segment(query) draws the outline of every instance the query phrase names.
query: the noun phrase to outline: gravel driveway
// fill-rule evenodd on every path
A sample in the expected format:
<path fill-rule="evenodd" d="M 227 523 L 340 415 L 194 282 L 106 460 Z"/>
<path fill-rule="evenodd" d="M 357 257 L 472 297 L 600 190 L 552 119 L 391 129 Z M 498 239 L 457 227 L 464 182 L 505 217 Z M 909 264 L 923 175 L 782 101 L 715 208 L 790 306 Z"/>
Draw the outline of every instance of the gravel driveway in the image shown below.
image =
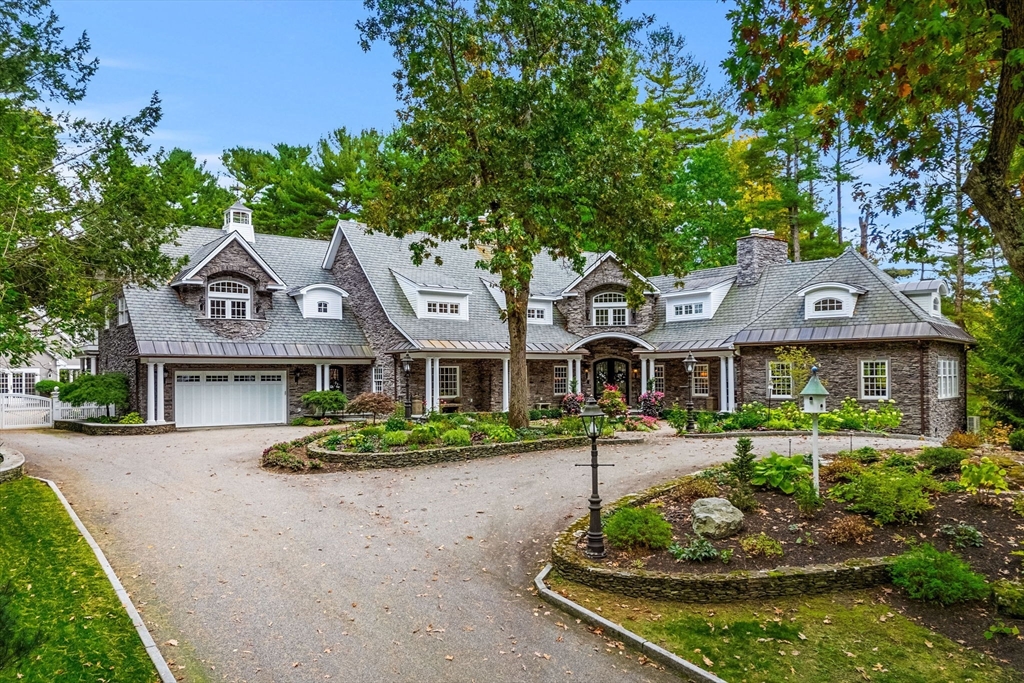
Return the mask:
<path fill-rule="evenodd" d="M 267 681 L 667 681 L 675 678 L 620 654 L 607 654 L 603 640 L 532 596 L 529 587 L 556 533 L 585 512 L 590 471 L 572 465 L 588 461 L 588 449 L 547 452 L 409 469 L 354 473 L 295 475 L 267 473 L 256 465 L 262 448 L 311 430 L 283 427 L 192 431 L 150 436 L 96 437 L 52 430 L 5 432 L 0 439 L 26 455 L 29 473 L 56 480 L 103 548 L 146 619 L 163 652 L 186 680 Z M 655 436 L 647 443 L 602 447 L 602 460 L 616 466 L 602 469 L 603 495 L 607 501 L 730 457 L 732 439 L 687 440 Z M 755 439 L 757 453 L 788 450 L 788 438 Z M 823 438 L 823 453 L 847 447 L 847 438 Z M 857 438 L 854 446 L 907 443 Z M 793 438 L 794 451 L 810 449 L 805 437 Z"/>

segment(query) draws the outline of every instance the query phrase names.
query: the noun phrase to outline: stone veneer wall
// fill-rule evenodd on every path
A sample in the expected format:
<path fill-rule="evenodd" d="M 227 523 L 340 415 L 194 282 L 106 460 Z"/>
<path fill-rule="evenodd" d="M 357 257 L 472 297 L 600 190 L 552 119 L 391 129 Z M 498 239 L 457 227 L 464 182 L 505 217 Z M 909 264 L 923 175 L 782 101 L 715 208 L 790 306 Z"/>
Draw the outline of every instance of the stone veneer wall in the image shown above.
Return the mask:
<path fill-rule="evenodd" d="M 655 310 L 657 299 L 653 294 L 646 295 L 644 304 L 638 309 L 630 313 L 632 318 L 627 326 L 595 326 L 591 324 L 590 308 L 594 297 L 599 294 L 613 291 L 624 292 L 630 283 L 620 265 L 613 259 L 609 258 L 602 263 L 576 286 L 573 290 L 578 296 L 562 299 L 554 304 L 565 319 L 567 331 L 584 337 L 603 332 L 617 332 L 640 336 L 654 327 L 656 321 Z"/>
<path fill-rule="evenodd" d="M 0 460 L 0 484 L 21 479 L 24 475 L 24 458 L 21 453 L 8 448 L 4 450 L 0 450 L 0 456 L 2 456 L 2 460 Z"/>
<path fill-rule="evenodd" d="M 772 236 L 748 235 L 737 240 L 737 286 L 748 286 L 757 284 L 761 274 L 768 265 L 775 263 L 786 263 L 788 259 L 788 245 L 786 241 L 778 239 Z"/>
<path fill-rule="evenodd" d="M 904 414 L 903 422 L 897 432 L 928 435 L 943 438 L 953 431 L 964 428 L 966 413 L 966 386 L 965 381 L 966 354 L 962 346 L 938 342 L 883 342 L 868 344 L 815 344 L 806 346 L 818 363 L 821 377 L 830 393 L 829 407 L 837 407 L 844 397 L 855 397 L 864 408 L 876 404 L 875 400 L 860 400 L 860 361 L 878 359 L 889 360 L 890 396 Z M 774 347 L 742 347 L 741 352 L 743 363 L 737 373 L 738 399 L 740 403 L 758 401 L 767 404 L 767 362 L 776 358 Z M 960 358 L 961 398 L 938 401 L 937 361 L 940 356 Z"/>
<path fill-rule="evenodd" d="M 145 388 L 140 385 L 145 375 L 139 371 L 138 350 L 131 320 L 126 325 L 116 325 L 116 316 L 109 328 L 98 331 L 99 353 L 97 359 L 97 373 L 119 372 L 126 375 L 129 387 L 129 412 L 134 411 L 145 416 L 146 406 L 145 400 L 146 394 Z"/>
<path fill-rule="evenodd" d="M 552 549 L 552 565 L 563 578 L 595 588 L 641 599 L 702 603 L 720 602 L 845 591 L 867 588 L 889 582 L 892 557 L 864 558 L 831 565 L 811 565 L 800 567 L 780 567 L 774 570 L 736 571 L 720 574 L 694 574 L 615 569 L 587 559 L 577 546 L 589 524 L 589 517 L 582 517 L 557 537 Z M 605 507 L 605 513 L 610 514 L 620 507 L 643 505 L 675 488 L 682 480 L 675 480 L 623 498 Z"/>
<path fill-rule="evenodd" d="M 93 423 L 77 420 L 58 420 L 54 422 L 54 429 L 78 432 L 89 435 L 146 435 L 166 433 L 175 431 L 175 423 L 130 425 Z"/>

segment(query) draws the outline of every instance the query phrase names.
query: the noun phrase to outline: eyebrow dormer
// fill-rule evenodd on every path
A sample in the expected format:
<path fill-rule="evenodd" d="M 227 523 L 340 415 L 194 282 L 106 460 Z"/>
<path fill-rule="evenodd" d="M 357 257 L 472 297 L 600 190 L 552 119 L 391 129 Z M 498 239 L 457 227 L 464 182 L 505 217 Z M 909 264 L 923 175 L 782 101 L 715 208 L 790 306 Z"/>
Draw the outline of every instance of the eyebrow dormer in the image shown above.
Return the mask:
<path fill-rule="evenodd" d="M 859 297 L 868 291 L 862 287 L 836 282 L 825 282 L 811 285 L 797 292 L 798 296 L 804 296 L 804 316 L 805 320 L 829 318 L 852 317 Z"/>

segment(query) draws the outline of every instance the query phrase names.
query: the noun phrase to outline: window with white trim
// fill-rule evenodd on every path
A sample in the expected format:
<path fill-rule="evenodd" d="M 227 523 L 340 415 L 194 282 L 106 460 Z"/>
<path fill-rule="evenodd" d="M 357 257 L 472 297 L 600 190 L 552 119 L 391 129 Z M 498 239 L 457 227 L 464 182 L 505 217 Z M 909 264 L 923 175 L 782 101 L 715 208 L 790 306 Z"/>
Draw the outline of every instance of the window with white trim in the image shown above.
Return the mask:
<path fill-rule="evenodd" d="M 695 303 L 680 304 L 676 304 L 674 308 L 674 314 L 677 316 L 687 316 L 702 315 L 704 306 L 703 302 L 693 302 Z"/>
<path fill-rule="evenodd" d="M 541 308 L 527 308 L 527 320 L 545 320 L 545 309 Z"/>
<path fill-rule="evenodd" d="M 596 326 L 624 326 L 628 324 L 628 309 L 625 295 L 619 292 L 605 292 L 594 297 L 592 307 L 593 311 L 592 324 Z"/>
<path fill-rule="evenodd" d="M 0 370 L 0 394 L 14 393 L 35 395 L 35 385 L 39 380 L 39 370 L 34 369 L 32 370 Z"/>
<path fill-rule="evenodd" d="M 176 376 L 176 382 L 181 383 L 196 383 L 201 382 L 201 375 L 196 375 L 180 374 Z"/>
<path fill-rule="evenodd" d="M 692 396 L 709 396 L 710 388 L 709 363 L 696 363 L 692 375 Z"/>
<path fill-rule="evenodd" d="M 257 375 L 253 374 L 237 374 L 233 376 L 233 382 L 256 382 Z"/>
<path fill-rule="evenodd" d="M 568 365 L 554 365 L 554 372 L 553 393 L 556 395 L 564 395 L 568 393 Z"/>
<path fill-rule="evenodd" d="M 326 301 L 317 301 L 317 310 L 318 314 L 325 314 L 329 313 L 329 303 Z"/>
<path fill-rule="evenodd" d="M 438 380 L 439 397 L 447 399 L 452 398 L 458 398 L 460 395 L 460 368 L 457 366 L 441 366 L 439 369 L 439 382 Z"/>
<path fill-rule="evenodd" d="M 431 314 L 458 316 L 460 312 L 460 303 L 455 303 L 432 301 L 427 301 L 427 312 Z"/>
<path fill-rule="evenodd" d="M 238 211 L 233 211 L 232 214 L 231 221 L 234 223 L 246 225 L 250 224 L 250 216 L 248 212 Z"/>
<path fill-rule="evenodd" d="M 793 381 L 791 364 L 787 362 L 777 361 L 769 361 L 768 366 L 768 382 L 769 398 L 792 398 L 793 392 Z"/>
<path fill-rule="evenodd" d="M 119 296 L 117 299 L 117 322 L 118 326 L 127 324 L 129 321 L 129 315 L 126 300 L 124 296 Z"/>
<path fill-rule="evenodd" d="M 825 297 L 814 302 L 813 307 L 814 312 L 835 312 L 843 310 L 843 301 L 839 299 L 831 297 Z"/>
<path fill-rule="evenodd" d="M 372 380 L 374 393 L 384 393 L 384 368 L 380 365 L 375 365 L 373 368 L 373 375 Z"/>
<path fill-rule="evenodd" d="M 665 365 L 654 365 L 653 386 L 654 391 L 665 393 Z"/>
<path fill-rule="evenodd" d="M 247 285 L 233 281 L 219 281 L 209 284 L 208 289 L 208 317 L 214 319 L 249 319 L 250 289 Z"/>
<path fill-rule="evenodd" d="M 206 375 L 205 381 L 209 383 L 214 383 L 229 382 L 229 375 Z"/>
<path fill-rule="evenodd" d="M 959 361 L 956 359 L 946 358 L 938 359 L 938 399 L 946 399 L 959 397 L 960 393 L 959 372 Z"/>
<path fill-rule="evenodd" d="M 865 400 L 872 399 L 887 399 L 889 395 L 889 376 L 888 369 L 889 365 L 887 360 L 861 360 L 861 398 Z"/>

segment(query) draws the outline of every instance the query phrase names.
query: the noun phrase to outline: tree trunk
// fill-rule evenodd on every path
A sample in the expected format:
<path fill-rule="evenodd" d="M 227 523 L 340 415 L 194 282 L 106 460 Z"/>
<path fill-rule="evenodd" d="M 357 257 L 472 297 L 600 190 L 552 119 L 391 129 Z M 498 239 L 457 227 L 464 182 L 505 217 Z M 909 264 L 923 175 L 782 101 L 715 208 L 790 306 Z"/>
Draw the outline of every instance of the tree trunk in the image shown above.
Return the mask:
<path fill-rule="evenodd" d="M 865 215 L 859 217 L 860 237 L 860 245 L 859 250 L 862 256 L 866 258 L 868 257 L 868 231 L 869 225 L 867 216 Z"/>
<path fill-rule="evenodd" d="M 837 208 L 837 234 L 838 244 L 841 246 L 843 242 L 842 205 L 842 128 L 840 126 L 837 132 L 836 149 L 836 161 L 835 170 L 836 186 Z"/>
<path fill-rule="evenodd" d="M 966 230 L 964 194 L 962 187 L 963 181 L 962 173 L 964 166 L 962 145 L 964 129 L 961 109 L 958 105 L 956 113 L 956 133 L 954 141 L 955 174 L 956 234 L 955 280 L 954 303 L 955 318 L 958 323 L 962 323 L 964 297 L 965 299 L 965 272 Z"/>
<path fill-rule="evenodd" d="M 529 301 L 529 289 L 521 286 L 518 290 L 503 290 L 506 300 L 507 322 L 510 345 L 509 377 L 510 381 L 509 396 L 508 425 L 515 429 L 529 426 L 529 384 L 526 354 L 527 320 L 526 314 Z"/>
<path fill-rule="evenodd" d="M 792 246 L 792 257 L 793 262 L 801 262 L 799 224 L 797 215 L 798 207 L 792 206 L 788 208 L 789 215 L 790 231 L 790 235 Z"/>

